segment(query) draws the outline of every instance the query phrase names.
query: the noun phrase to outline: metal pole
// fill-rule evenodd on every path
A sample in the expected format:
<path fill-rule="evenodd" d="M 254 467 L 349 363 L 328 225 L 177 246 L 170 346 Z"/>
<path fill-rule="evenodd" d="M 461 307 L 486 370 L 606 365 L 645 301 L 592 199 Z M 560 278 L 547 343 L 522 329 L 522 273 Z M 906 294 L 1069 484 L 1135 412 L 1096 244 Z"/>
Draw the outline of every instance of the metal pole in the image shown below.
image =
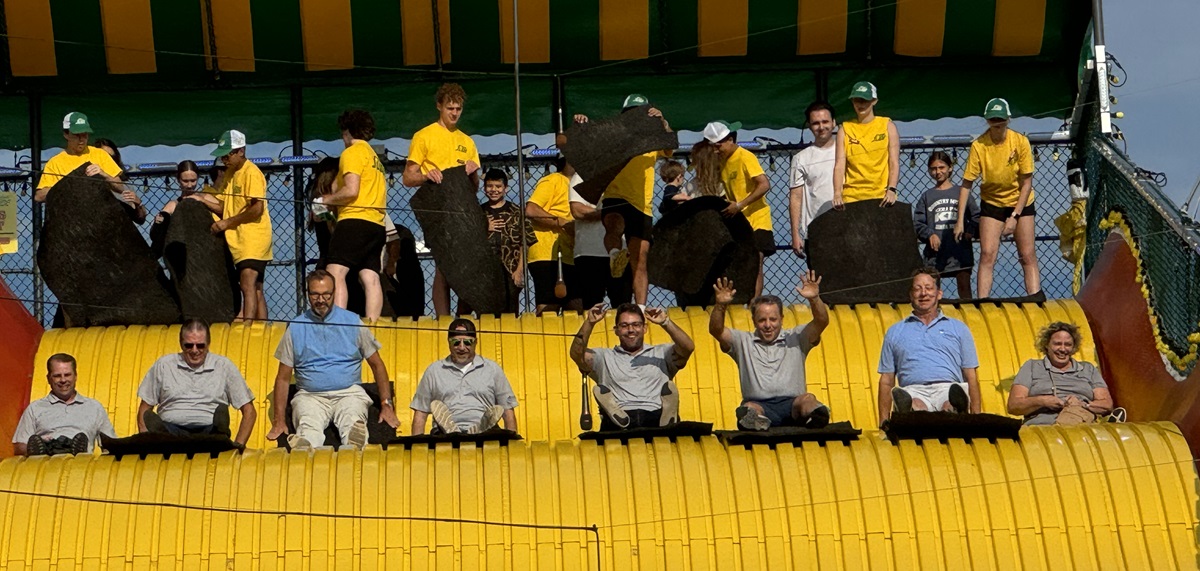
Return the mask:
<path fill-rule="evenodd" d="M 294 205 L 295 245 L 294 257 L 296 292 L 296 314 L 302 313 L 306 307 L 305 285 L 306 263 L 306 241 L 305 229 L 308 207 L 303 168 L 296 164 L 292 169 Z M 302 88 L 294 85 L 290 91 L 290 104 L 292 147 L 292 156 L 303 156 L 303 113 Z"/>
<path fill-rule="evenodd" d="M 565 129 L 564 111 L 565 105 L 565 93 L 563 87 L 563 81 L 561 75 L 554 75 L 552 83 L 552 103 L 553 107 L 552 114 L 552 127 L 555 133 L 563 133 Z"/>
<path fill-rule="evenodd" d="M 1102 0 L 1092 0 L 1093 12 L 1093 33 L 1095 68 L 1097 82 L 1100 125 L 1101 133 L 1108 134 L 1112 132 L 1108 66 L 1106 52 L 1103 18 Z"/>
<path fill-rule="evenodd" d="M 44 299 L 43 284 L 36 256 L 40 241 L 40 235 L 43 219 L 43 205 L 32 198 L 37 193 L 35 188 L 30 194 L 30 199 L 32 203 L 32 222 L 31 235 L 33 284 L 34 306 L 34 313 L 39 323 L 45 325 L 44 312 Z M 30 173 L 30 187 L 36 186 L 42 167 L 41 153 L 42 147 L 41 118 L 42 112 L 40 95 L 36 93 L 30 93 L 28 103 L 29 125 L 29 141 L 31 153 Z"/>
<path fill-rule="evenodd" d="M 527 287 L 523 288 L 523 295 L 524 301 L 522 307 L 528 307 L 530 303 L 527 255 L 527 243 L 526 234 L 524 230 L 526 222 L 525 209 L 525 186 L 521 118 L 519 63 L 520 58 L 519 51 L 518 0 L 513 0 L 513 33 L 514 55 L 514 88 L 515 120 L 517 155 L 517 173 L 516 177 L 518 190 L 520 218 L 519 218 L 521 241 L 521 256 L 526 262 L 524 267 Z M 516 313 L 520 314 L 519 308 Z"/>

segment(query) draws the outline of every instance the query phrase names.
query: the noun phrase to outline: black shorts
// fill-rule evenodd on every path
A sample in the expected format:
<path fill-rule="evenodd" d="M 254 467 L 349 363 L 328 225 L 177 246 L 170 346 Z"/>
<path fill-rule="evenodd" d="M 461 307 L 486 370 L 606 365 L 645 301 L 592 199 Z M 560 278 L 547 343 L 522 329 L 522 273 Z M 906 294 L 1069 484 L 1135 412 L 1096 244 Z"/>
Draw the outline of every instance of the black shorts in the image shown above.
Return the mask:
<path fill-rule="evenodd" d="M 754 402 L 762 407 L 764 414 L 771 422 L 771 427 L 780 426 L 790 426 L 799 424 L 797 420 L 793 418 L 792 413 L 793 404 L 796 397 L 785 396 L 781 397 L 774 397 L 762 400 L 748 400 L 744 402 Z"/>
<path fill-rule="evenodd" d="M 564 305 L 570 300 L 580 298 L 577 282 L 576 269 L 572 264 L 563 263 L 563 281 L 567 288 L 567 297 L 559 298 L 555 296 L 554 291 L 558 275 L 558 265 L 556 261 L 537 261 L 528 263 L 528 269 L 533 281 L 535 303 L 542 305 L 547 305 L 551 304 Z"/>
<path fill-rule="evenodd" d="M 611 421 L 608 416 L 601 411 L 601 421 L 599 430 L 603 432 L 608 432 L 626 430 L 640 428 L 660 428 L 662 409 L 657 409 L 652 411 L 640 410 L 626 410 L 625 412 L 630 420 L 629 426 L 623 429 Z"/>
<path fill-rule="evenodd" d="M 386 240 L 386 232 L 383 225 L 359 219 L 347 219 L 337 222 L 330 238 L 328 250 L 325 259 L 326 264 L 335 264 L 347 267 L 352 271 L 364 270 L 380 271 L 381 252 Z"/>
<path fill-rule="evenodd" d="M 756 248 L 766 257 L 774 254 L 776 250 L 772 231 L 767 230 L 755 229 L 753 232 L 753 237 Z"/>
<path fill-rule="evenodd" d="M 242 270 L 249 269 L 255 270 L 257 272 L 256 283 L 263 283 L 265 271 L 269 261 L 251 259 L 247 259 L 236 263 L 235 268 L 238 272 L 240 274 Z"/>
<path fill-rule="evenodd" d="M 1011 216 L 1013 209 L 1011 206 L 1000 206 L 986 202 L 982 202 L 980 212 L 981 216 L 990 218 L 1004 222 Z M 1037 213 L 1033 204 L 1027 204 L 1018 217 L 1034 216 Z"/>
<path fill-rule="evenodd" d="M 624 221 L 624 236 L 627 241 L 634 237 L 643 240 L 650 240 L 653 224 L 652 218 L 639 210 L 625 200 L 621 199 L 605 198 L 602 205 L 602 215 L 606 217 L 610 214 L 619 214 Z"/>

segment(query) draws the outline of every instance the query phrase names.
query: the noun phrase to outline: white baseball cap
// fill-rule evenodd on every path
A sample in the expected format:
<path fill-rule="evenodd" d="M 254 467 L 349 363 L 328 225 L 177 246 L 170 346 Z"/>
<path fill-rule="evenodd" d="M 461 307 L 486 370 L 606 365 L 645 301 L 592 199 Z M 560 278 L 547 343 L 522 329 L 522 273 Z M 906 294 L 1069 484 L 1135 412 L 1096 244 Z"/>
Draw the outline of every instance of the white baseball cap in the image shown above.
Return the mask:
<path fill-rule="evenodd" d="M 718 143 L 726 138 L 733 132 L 739 130 L 743 125 L 739 122 L 730 123 L 722 120 L 718 120 L 707 124 L 702 133 L 704 138 L 711 143 Z"/>

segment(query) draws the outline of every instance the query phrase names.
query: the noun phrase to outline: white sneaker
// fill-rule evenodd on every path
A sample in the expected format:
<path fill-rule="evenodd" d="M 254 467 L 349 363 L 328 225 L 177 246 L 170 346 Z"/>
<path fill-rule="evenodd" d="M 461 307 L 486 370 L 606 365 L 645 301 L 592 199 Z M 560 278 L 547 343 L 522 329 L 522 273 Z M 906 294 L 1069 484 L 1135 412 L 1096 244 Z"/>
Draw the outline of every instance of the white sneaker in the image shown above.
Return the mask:
<path fill-rule="evenodd" d="M 347 438 L 347 443 L 355 448 L 360 450 L 364 448 L 368 440 L 368 433 L 365 421 L 359 420 L 352 425 Z"/>
<path fill-rule="evenodd" d="M 483 416 L 480 420 L 474 432 L 475 433 L 482 433 L 497 427 L 504 414 L 505 410 L 503 406 L 499 405 L 491 405 L 485 412 Z"/>
<path fill-rule="evenodd" d="M 289 434 L 287 437 L 287 442 L 288 446 L 291 451 L 312 449 L 312 445 L 305 439 L 295 434 Z"/>
<path fill-rule="evenodd" d="M 449 434 L 461 432 L 448 407 L 443 401 L 435 400 L 430 403 L 431 414 L 436 424 L 441 428 L 444 433 Z"/>

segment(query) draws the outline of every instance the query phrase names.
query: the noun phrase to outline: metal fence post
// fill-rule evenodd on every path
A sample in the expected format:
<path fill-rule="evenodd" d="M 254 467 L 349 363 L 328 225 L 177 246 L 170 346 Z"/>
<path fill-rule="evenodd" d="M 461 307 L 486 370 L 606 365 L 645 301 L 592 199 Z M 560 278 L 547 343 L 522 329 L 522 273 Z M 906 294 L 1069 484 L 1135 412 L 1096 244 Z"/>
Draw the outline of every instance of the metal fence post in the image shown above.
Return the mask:
<path fill-rule="evenodd" d="M 305 309 L 305 291 L 306 257 L 305 224 L 308 210 L 303 168 L 297 165 L 292 167 L 293 197 L 295 201 L 294 211 L 295 239 L 294 256 L 296 291 L 296 314 L 302 313 Z M 290 94 L 292 149 L 293 156 L 303 155 L 303 130 L 302 87 L 292 86 Z"/>
<path fill-rule="evenodd" d="M 41 124 L 41 96 L 36 93 L 30 93 L 28 102 L 29 120 L 29 140 L 31 153 L 30 174 L 32 191 L 29 196 L 32 203 L 32 261 L 34 305 L 34 314 L 39 323 L 45 324 L 44 311 L 44 299 L 43 284 L 36 258 L 36 253 L 39 246 L 43 215 L 42 204 L 35 200 L 37 180 L 42 169 L 41 151 L 42 147 Z"/>

